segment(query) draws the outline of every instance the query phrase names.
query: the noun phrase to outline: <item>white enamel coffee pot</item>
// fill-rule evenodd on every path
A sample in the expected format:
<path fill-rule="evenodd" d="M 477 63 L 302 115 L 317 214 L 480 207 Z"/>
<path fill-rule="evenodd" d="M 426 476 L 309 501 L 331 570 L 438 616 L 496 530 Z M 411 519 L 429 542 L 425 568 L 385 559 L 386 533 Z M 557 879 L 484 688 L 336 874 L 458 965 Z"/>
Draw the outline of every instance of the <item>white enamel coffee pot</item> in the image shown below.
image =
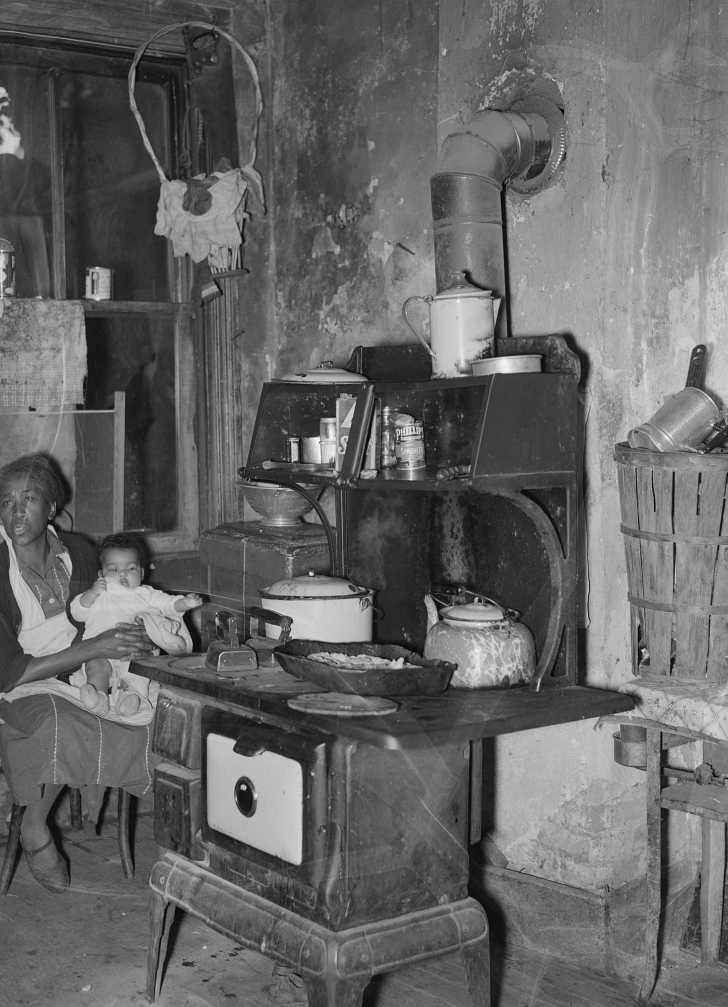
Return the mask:
<path fill-rule="evenodd" d="M 464 272 L 454 272 L 447 287 L 434 296 L 412 296 L 403 303 L 402 312 L 405 321 L 417 338 L 433 357 L 433 378 L 454 378 L 472 374 L 472 362 L 494 355 L 494 327 L 501 301 L 492 297 L 492 292 L 474 286 L 468 282 Z M 425 302 L 429 306 L 430 344 L 418 328 L 415 320 L 409 317 L 410 306 L 417 301 Z"/>

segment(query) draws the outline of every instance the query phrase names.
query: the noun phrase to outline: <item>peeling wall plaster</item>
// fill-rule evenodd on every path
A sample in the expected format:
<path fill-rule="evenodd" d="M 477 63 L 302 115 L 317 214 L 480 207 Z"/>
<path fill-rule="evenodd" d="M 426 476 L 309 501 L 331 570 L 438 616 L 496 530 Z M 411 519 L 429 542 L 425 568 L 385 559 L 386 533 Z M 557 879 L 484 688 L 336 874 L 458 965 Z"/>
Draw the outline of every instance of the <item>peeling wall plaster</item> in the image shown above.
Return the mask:
<path fill-rule="evenodd" d="M 613 447 L 636 424 L 649 417 L 667 396 L 684 385 L 690 348 L 699 341 L 709 345 L 707 389 L 728 397 L 728 358 L 723 337 L 727 321 L 728 214 L 727 157 L 728 65 L 722 50 L 728 27 L 728 7 L 699 0 L 686 9 L 654 0 L 638 4 L 620 0 L 608 5 L 525 3 L 520 0 L 445 0 L 441 3 L 439 121 L 465 116 L 507 85 L 511 66 L 537 66 L 545 78 L 561 82 L 566 113 L 567 157 L 557 185 L 529 198 L 507 197 L 507 225 L 513 334 L 565 332 L 582 356 L 591 409 L 586 434 L 586 472 L 591 624 L 587 633 L 585 658 L 588 684 L 613 688 L 630 675 L 629 610 Z M 493 834 L 516 868 L 588 888 L 636 877 L 644 872 L 644 846 L 639 828 L 641 778 L 613 764 L 611 735 L 572 725 L 550 729 L 551 751 L 536 734 L 499 739 L 495 748 L 499 774 Z M 670 815 L 674 850 L 689 856 L 696 836 L 690 816 Z M 543 771 L 552 750 L 562 755 L 548 779 Z M 543 789 L 531 795 L 530 776 L 540 779 Z M 573 737 L 582 739 L 576 762 Z M 534 803 L 523 799 L 523 780 Z M 557 782 L 569 778 L 568 794 Z"/>
<path fill-rule="evenodd" d="M 272 6 L 273 110 L 273 217 L 277 295 L 274 323 L 278 373 L 326 359 L 345 364 L 355 345 L 413 341 L 400 316 L 401 303 L 410 295 L 434 290 L 429 177 L 436 155 L 437 4 L 432 0 L 415 6 L 403 1 L 382 5 L 371 0 L 333 4 L 326 0 L 308 0 Z"/>
<path fill-rule="evenodd" d="M 707 386 L 722 395 L 728 386 L 728 357 L 720 340 L 727 324 L 728 218 L 727 154 L 728 66 L 720 49 L 728 31 L 728 9 L 706 0 L 694 0 L 689 10 L 657 0 L 580 5 L 523 0 L 441 0 L 437 3 L 276 0 L 270 6 L 267 122 L 264 131 L 270 204 L 265 259 L 272 284 L 267 328 L 248 342 L 242 364 L 246 431 L 251 428 L 261 380 L 327 358 L 343 364 L 356 344 L 412 341 L 399 314 L 405 297 L 434 291 L 434 276 L 429 183 L 439 140 L 495 93 L 505 93 L 513 68 L 532 68 L 563 91 L 568 139 L 567 159 L 557 184 L 529 198 L 508 196 L 506 212 L 513 333 L 565 332 L 581 354 L 590 413 L 585 438 L 591 622 L 583 655 L 589 684 L 614 688 L 630 674 L 627 591 L 613 445 L 684 382 L 690 346 L 705 341 L 710 351 Z M 613 763 L 611 731 L 586 723 L 499 738 L 493 746 L 495 782 L 490 833 L 516 869 L 593 889 L 638 877 L 644 870 L 641 774 Z M 671 859 L 691 859 L 696 825 L 688 816 L 671 815 Z M 253 221 L 247 241 L 258 241 L 261 225 Z"/>

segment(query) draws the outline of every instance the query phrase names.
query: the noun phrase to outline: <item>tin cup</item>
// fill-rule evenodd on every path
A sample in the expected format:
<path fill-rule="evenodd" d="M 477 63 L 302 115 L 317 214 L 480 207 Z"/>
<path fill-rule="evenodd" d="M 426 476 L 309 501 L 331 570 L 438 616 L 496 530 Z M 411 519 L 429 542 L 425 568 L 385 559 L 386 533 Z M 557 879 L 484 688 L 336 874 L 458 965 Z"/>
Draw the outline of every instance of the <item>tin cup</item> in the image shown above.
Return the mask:
<path fill-rule="evenodd" d="M 720 412 L 714 400 L 706 393 L 700 389 L 690 386 L 682 389 L 667 400 L 647 422 L 631 430 L 628 435 L 628 444 L 634 448 L 643 448 L 663 452 L 670 452 L 699 447 L 712 431 L 721 418 Z"/>
<path fill-rule="evenodd" d="M 108 300 L 112 299 L 112 285 L 113 269 L 102 267 L 87 267 L 85 283 L 85 295 L 86 299 L 100 300 Z"/>

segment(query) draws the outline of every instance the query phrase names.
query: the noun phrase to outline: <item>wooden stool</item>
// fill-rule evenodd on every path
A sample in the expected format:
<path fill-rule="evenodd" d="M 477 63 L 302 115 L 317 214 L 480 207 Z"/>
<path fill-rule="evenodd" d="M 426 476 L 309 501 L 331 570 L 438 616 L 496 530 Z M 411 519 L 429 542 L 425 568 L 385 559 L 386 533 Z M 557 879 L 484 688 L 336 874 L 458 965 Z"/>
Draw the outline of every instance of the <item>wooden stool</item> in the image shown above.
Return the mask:
<path fill-rule="evenodd" d="M 645 944 L 645 975 L 638 998 L 640 1004 L 648 1003 L 656 985 L 659 965 L 660 918 L 662 907 L 662 810 L 671 810 L 699 816 L 702 820 L 702 874 L 700 894 L 701 938 L 701 959 L 703 964 L 717 963 L 720 949 L 726 857 L 725 829 L 728 822 L 728 793 L 724 786 L 701 785 L 695 781 L 692 771 L 662 767 L 662 735 L 690 735 L 680 740 L 701 740 L 715 745 L 715 739 L 655 722 L 645 722 L 647 742 L 646 748 L 647 800 L 647 910 Z M 663 780 L 669 777 L 679 782 L 663 786 Z"/>
<path fill-rule="evenodd" d="M 331 931 L 215 875 L 198 864 L 167 851 L 151 870 L 150 927 L 148 949 L 147 1000 L 153 1001 L 159 998 L 163 964 L 170 927 L 170 903 L 197 917 L 213 929 L 248 948 L 290 965 L 302 976 L 308 996 L 309 1007 L 360 1007 L 364 990 L 373 976 L 414 962 L 460 950 L 463 956 L 467 983 L 473 1007 L 490 1007 L 489 933 L 485 911 L 472 897 L 340 931 Z"/>
<path fill-rule="evenodd" d="M 0 872 L 0 896 L 4 897 L 7 892 L 15 865 L 20 844 L 21 825 L 25 807 L 13 803 L 4 860 Z M 134 875 L 134 868 L 131 853 L 129 837 L 129 824 L 130 794 L 120 788 L 118 792 L 118 840 L 120 856 L 125 877 L 130 880 Z M 80 790 L 70 787 L 71 828 L 75 831 L 81 831 L 83 827 Z"/>

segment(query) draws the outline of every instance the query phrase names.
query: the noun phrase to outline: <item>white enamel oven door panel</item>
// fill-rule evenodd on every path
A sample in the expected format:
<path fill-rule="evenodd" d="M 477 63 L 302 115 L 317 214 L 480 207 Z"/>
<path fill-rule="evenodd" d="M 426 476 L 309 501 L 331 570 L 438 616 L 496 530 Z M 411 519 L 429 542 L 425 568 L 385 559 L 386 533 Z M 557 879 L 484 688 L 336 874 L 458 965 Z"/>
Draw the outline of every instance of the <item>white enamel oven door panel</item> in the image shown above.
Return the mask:
<path fill-rule="evenodd" d="M 276 861 L 287 865 L 303 879 L 317 872 L 325 857 L 327 810 L 327 744 L 320 736 L 301 730 L 289 730 L 250 719 L 244 715 L 207 706 L 202 710 L 202 768 L 205 815 L 202 830 L 202 838 L 239 856 L 272 867 Z"/>
<path fill-rule="evenodd" d="M 295 865 L 300 865 L 303 857 L 303 768 L 301 763 L 271 751 L 264 751 L 251 757 L 235 753 L 235 740 L 211 732 L 207 737 L 207 822 L 212 829 Z"/>

